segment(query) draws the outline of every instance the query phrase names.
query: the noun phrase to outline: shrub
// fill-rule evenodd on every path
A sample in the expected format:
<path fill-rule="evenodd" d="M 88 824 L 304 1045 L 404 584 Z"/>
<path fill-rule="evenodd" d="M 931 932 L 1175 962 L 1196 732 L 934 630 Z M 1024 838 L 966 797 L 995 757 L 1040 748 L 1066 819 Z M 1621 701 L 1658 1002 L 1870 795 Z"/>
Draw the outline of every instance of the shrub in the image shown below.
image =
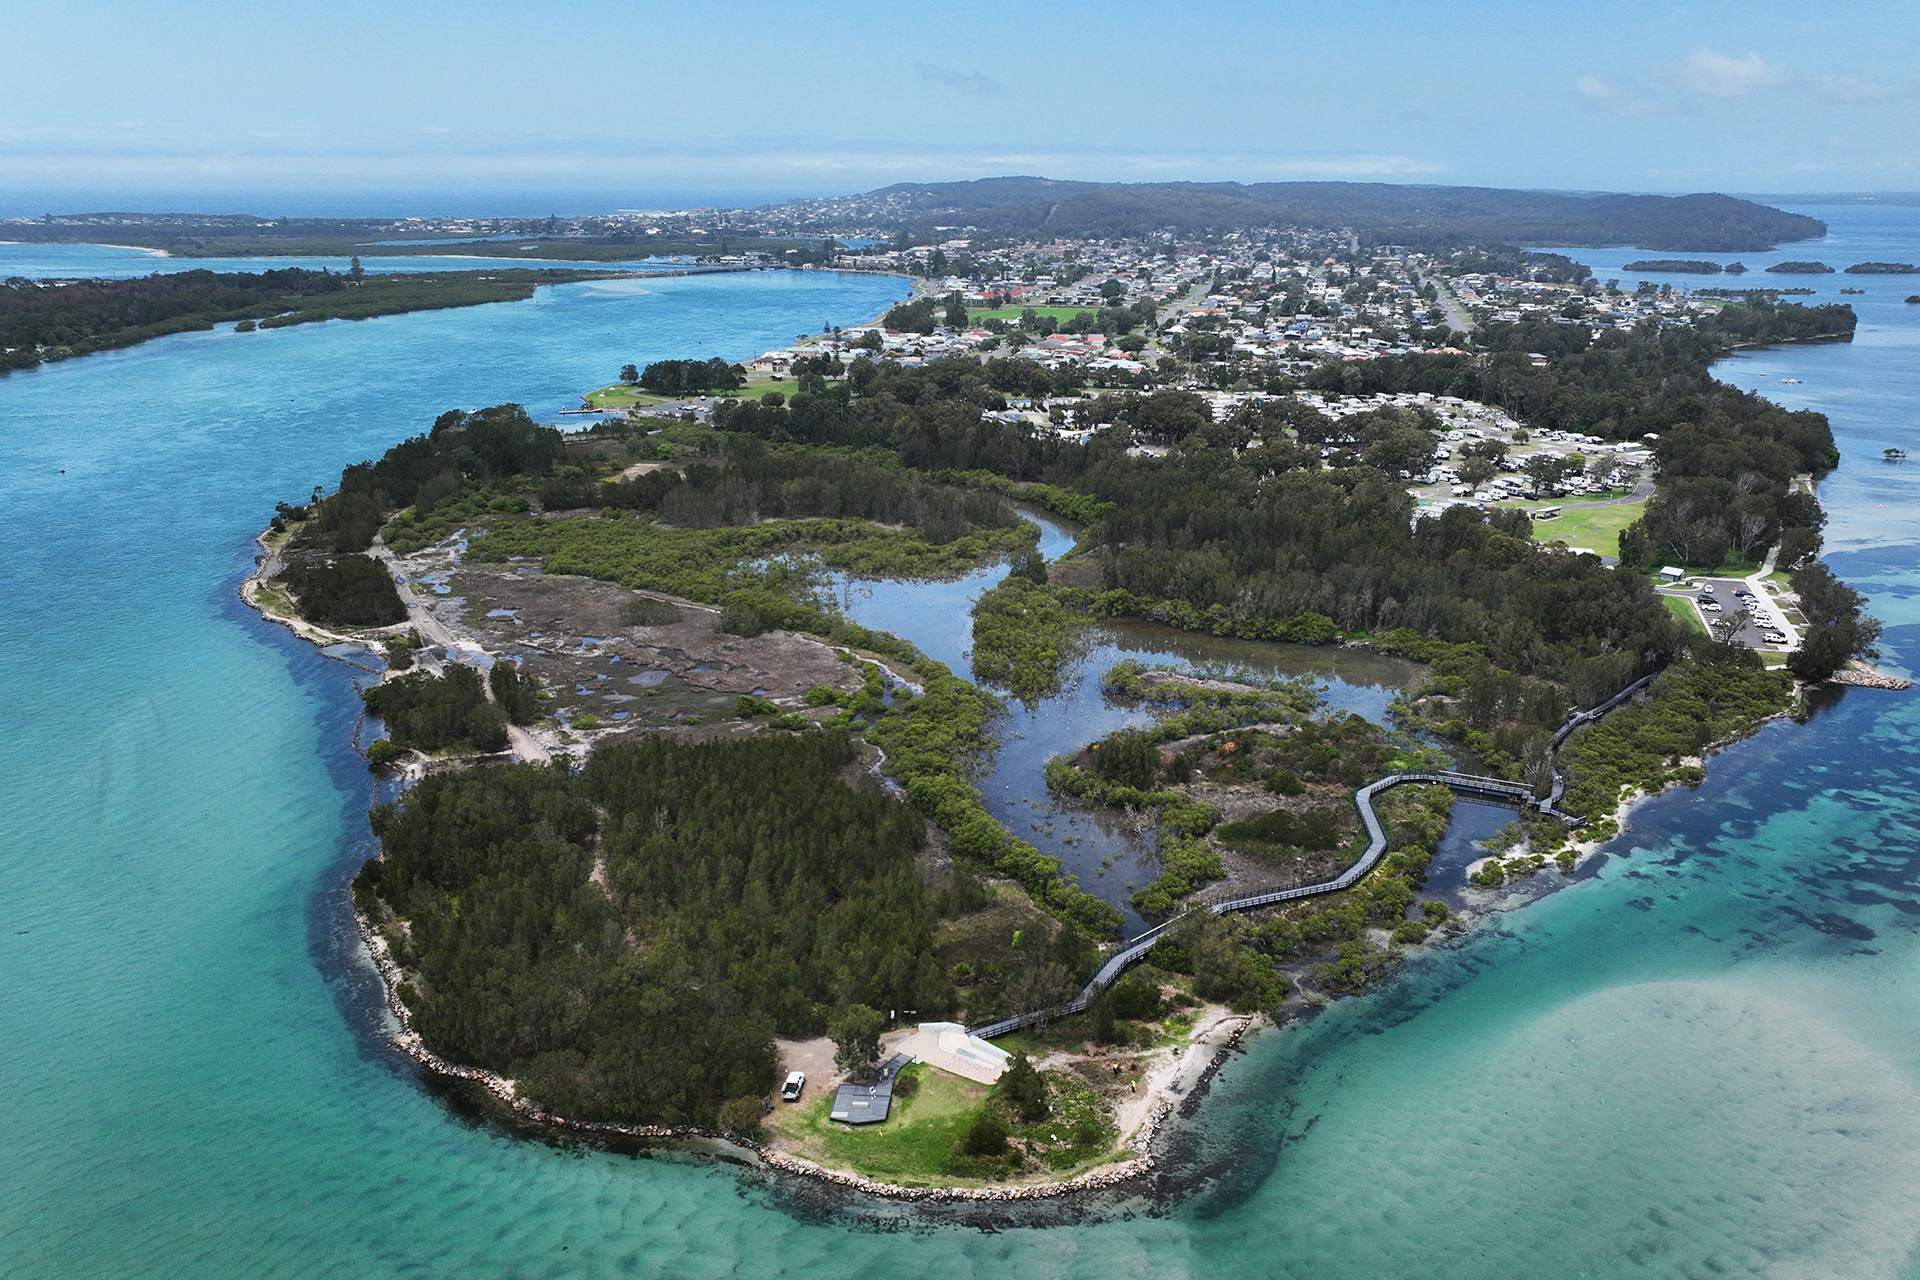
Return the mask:
<path fill-rule="evenodd" d="M 1115 984 L 1108 994 L 1114 1014 L 1120 1018 L 1142 1021 L 1152 1021 L 1162 1013 L 1162 1000 L 1159 985 L 1138 972 Z"/>
<path fill-rule="evenodd" d="M 1283 768 L 1275 768 L 1268 778 L 1268 786 L 1274 793 L 1287 796 L 1297 796 L 1303 794 L 1307 788 L 1299 777 L 1290 770 Z"/>
<path fill-rule="evenodd" d="M 729 1134 L 752 1141 L 757 1141 L 761 1136 L 761 1122 L 764 1115 L 764 1102 L 758 1097 L 744 1096 L 727 1103 L 720 1109 L 717 1127 Z"/>
<path fill-rule="evenodd" d="M 1031 1122 L 1039 1119 L 1047 1113 L 1046 1088 L 1045 1082 L 1025 1053 L 1015 1053 L 998 1083 L 1000 1096 L 1005 1099 L 1022 1121 Z"/>
<path fill-rule="evenodd" d="M 996 1157 L 1005 1155 L 1008 1150 L 1008 1127 L 1000 1118 L 989 1111 L 983 1110 L 976 1116 L 959 1144 L 964 1155 L 976 1157 Z"/>
<path fill-rule="evenodd" d="M 764 633 L 770 628 L 758 610 L 746 604 L 727 604 L 722 610 L 715 629 L 724 633 L 750 638 Z"/>
<path fill-rule="evenodd" d="M 1217 832 L 1221 842 L 1231 848 L 1252 853 L 1270 853 L 1289 848 L 1299 848 L 1314 851 L 1328 851 L 1339 847 L 1344 838 L 1339 812 L 1331 807 L 1320 807 L 1298 815 L 1283 809 L 1224 825 Z"/>
<path fill-rule="evenodd" d="M 638 596 L 621 604 L 619 612 L 619 622 L 628 625 L 651 626 L 663 626 L 680 622 L 683 616 L 681 610 L 672 603 L 646 596 Z"/>

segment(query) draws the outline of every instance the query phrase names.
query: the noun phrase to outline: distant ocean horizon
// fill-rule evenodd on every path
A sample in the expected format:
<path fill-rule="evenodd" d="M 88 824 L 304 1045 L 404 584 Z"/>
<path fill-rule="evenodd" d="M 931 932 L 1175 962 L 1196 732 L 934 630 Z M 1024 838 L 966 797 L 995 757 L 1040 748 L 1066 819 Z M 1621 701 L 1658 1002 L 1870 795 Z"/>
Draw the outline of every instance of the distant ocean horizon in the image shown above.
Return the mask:
<path fill-rule="evenodd" d="M 809 196 L 850 194 L 842 191 L 802 190 L 783 186 L 710 190 L 581 190 L 523 191 L 456 188 L 421 190 L 296 191 L 247 189 L 0 188 L 0 217 L 12 218 L 111 212 L 225 214 L 250 214 L 266 218 L 329 218 L 442 217 L 504 218 L 573 217 L 612 213 L 621 210 L 666 210 L 708 208 L 753 208 Z"/>
<path fill-rule="evenodd" d="M 525 190 L 483 188 L 295 190 L 255 188 L 154 188 L 88 187 L 0 188 L 0 217 L 10 218 L 109 212 L 228 214 L 242 213 L 271 218 L 477 217 L 488 218 L 578 217 L 628 210 L 751 209 L 803 198 L 847 196 L 887 186 L 893 179 L 873 177 L 834 187 L 778 184 L 717 188 L 632 189 L 628 188 Z M 1725 194 L 1779 207 L 1824 204 L 1881 203 L 1900 206 L 1920 204 L 1920 192 L 1890 192 Z M 1524 184 L 1483 183 L 1461 178 L 1457 183 L 1411 183 L 1403 185 L 1459 185 L 1521 190 Z M 1679 192 L 1634 191 L 1630 194 L 1687 194 Z"/>

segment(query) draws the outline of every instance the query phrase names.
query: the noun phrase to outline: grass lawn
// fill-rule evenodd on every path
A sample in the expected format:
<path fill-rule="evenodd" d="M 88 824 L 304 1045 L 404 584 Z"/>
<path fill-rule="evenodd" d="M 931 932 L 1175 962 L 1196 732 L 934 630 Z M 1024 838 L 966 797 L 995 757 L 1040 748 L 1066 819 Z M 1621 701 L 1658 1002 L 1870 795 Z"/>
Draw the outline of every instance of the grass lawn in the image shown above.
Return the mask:
<path fill-rule="evenodd" d="M 1708 634 L 1697 612 L 1688 599 L 1669 595 L 1662 595 L 1661 598 L 1670 612 L 1688 624 L 1692 629 L 1701 634 Z"/>
<path fill-rule="evenodd" d="M 584 394 L 583 398 L 596 406 L 603 407 L 611 406 L 620 408 L 665 403 L 667 398 L 648 393 L 624 384 L 613 384 Z"/>
<path fill-rule="evenodd" d="M 877 1125 L 858 1127 L 841 1125 L 828 1119 L 833 1094 L 825 1091 L 796 1107 L 779 1106 L 769 1125 L 801 1154 L 831 1168 L 850 1169 L 869 1177 L 908 1186 L 953 1180 L 942 1174 L 953 1146 L 965 1132 L 989 1091 L 986 1087 L 920 1064 L 907 1067 L 903 1074 L 917 1077 L 918 1089 L 911 1097 L 894 1099 L 889 1120 Z"/>
<path fill-rule="evenodd" d="M 1619 557 L 1619 532 L 1644 514 L 1645 502 L 1568 510 L 1561 502 L 1533 502 L 1514 504 L 1528 510 L 1561 505 L 1564 513 L 1556 519 L 1535 522 L 1533 538 L 1541 542 L 1564 541 L 1568 546 L 1587 548 L 1606 556 Z"/>
<path fill-rule="evenodd" d="M 969 321 L 975 324 L 988 319 L 1018 320 L 1026 308 L 1019 305 L 992 309 L 969 309 Z M 1062 325 L 1082 311 L 1095 312 L 1097 308 L 1049 306 L 1029 308 L 1038 316 L 1052 318 Z"/>
<path fill-rule="evenodd" d="M 584 398 L 597 406 L 623 408 L 668 403 L 680 398 L 656 395 L 625 384 L 615 384 L 584 393 Z M 749 373 L 747 385 L 740 390 L 706 393 L 724 397 L 739 396 L 754 398 L 769 390 L 793 391 L 795 385 L 794 380 L 767 373 Z"/>

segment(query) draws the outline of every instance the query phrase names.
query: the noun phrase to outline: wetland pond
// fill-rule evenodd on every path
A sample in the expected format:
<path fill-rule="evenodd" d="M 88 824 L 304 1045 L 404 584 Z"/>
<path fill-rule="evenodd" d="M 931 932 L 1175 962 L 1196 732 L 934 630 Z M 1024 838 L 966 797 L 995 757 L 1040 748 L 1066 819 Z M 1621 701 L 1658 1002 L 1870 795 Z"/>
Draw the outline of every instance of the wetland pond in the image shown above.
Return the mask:
<path fill-rule="evenodd" d="M 1131 906 L 1131 890 L 1158 877 L 1161 863 L 1151 834 L 1111 807 L 1057 804 L 1047 790 L 1043 769 L 1052 756 L 1077 752 L 1089 742 L 1121 727 L 1149 723 L 1149 708 L 1116 703 L 1102 693 L 1101 675 L 1123 659 L 1269 679 L 1313 677 L 1327 710 L 1350 711 L 1381 723 L 1397 692 L 1419 677 L 1420 665 L 1369 651 L 1250 641 L 1206 635 L 1133 620 L 1109 620 L 1096 624 L 1085 656 L 1066 674 L 1059 693 L 1028 706 L 1009 699 L 1007 715 L 996 724 L 1000 745 L 976 782 L 989 809 L 1013 834 L 1060 861 L 1066 874 L 1078 876 L 1081 887 L 1124 913 L 1123 933 L 1129 938 L 1149 927 Z M 904 638 L 970 680 L 971 603 L 1007 575 L 1005 565 L 996 564 L 947 582 L 833 580 L 836 604 L 856 622 Z M 1044 513 L 1022 508 L 1021 515 L 1041 527 L 1040 552 L 1052 562 L 1070 551 L 1076 539 L 1069 526 Z M 1471 839 L 1483 839 L 1511 819 L 1504 818 L 1482 833 L 1477 822 Z"/>

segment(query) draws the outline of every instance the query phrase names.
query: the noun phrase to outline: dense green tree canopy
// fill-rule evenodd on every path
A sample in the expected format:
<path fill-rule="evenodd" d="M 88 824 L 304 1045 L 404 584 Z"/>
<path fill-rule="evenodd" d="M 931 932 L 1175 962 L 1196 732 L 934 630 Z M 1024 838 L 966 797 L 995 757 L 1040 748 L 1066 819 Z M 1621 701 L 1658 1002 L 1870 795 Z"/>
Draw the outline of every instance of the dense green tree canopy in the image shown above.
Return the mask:
<path fill-rule="evenodd" d="M 925 823 L 913 810 L 873 786 L 851 787 L 839 776 L 854 754 L 843 734 L 761 736 L 693 747 L 650 737 L 600 749 L 576 777 L 560 767 L 504 766 L 431 776 L 373 815 L 383 852 L 356 879 L 357 900 L 378 914 L 381 902 L 408 922 L 399 957 L 420 979 L 403 991 L 426 1043 L 444 1056 L 506 1072 L 545 1105 L 580 1118 L 709 1122 L 723 1100 L 770 1090 L 775 1069 L 772 1034 L 818 1035 L 841 1007 L 914 1008 L 931 1017 L 951 1007 L 955 993 L 931 952 L 936 912 L 916 861 Z"/>

